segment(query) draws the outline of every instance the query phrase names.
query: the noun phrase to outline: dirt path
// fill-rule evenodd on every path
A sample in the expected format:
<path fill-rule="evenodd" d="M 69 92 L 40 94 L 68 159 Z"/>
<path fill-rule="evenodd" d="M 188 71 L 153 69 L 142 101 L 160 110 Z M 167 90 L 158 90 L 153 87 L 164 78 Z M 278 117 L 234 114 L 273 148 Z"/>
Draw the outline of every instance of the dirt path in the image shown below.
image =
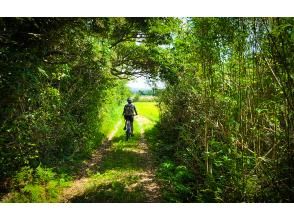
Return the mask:
<path fill-rule="evenodd" d="M 137 121 L 140 129 L 138 142 L 132 145 L 128 142 L 125 142 L 124 139 L 119 139 L 115 136 L 119 129 L 122 125 L 122 121 L 119 121 L 102 146 L 97 149 L 93 154 L 91 159 L 81 168 L 78 179 L 75 180 L 70 187 L 65 189 L 61 195 L 61 202 L 113 202 L 117 201 L 122 202 L 160 202 L 160 188 L 155 179 L 155 169 L 153 165 L 152 156 L 147 144 L 144 134 L 144 126 L 152 123 L 150 120 L 142 116 L 137 116 L 135 120 Z M 109 173 L 113 174 L 111 178 L 105 175 Z M 126 167 L 131 167 L 134 171 L 128 171 L 131 169 Z"/>
<path fill-rule="evenodd" d="M 139 145 L 138 144 L 138 149 L 143 156 L 145 162 L 146 168 L 140 175 L 140 178 L 137 184 L 142 184 L 144 188 L 144 190 L 146 194 L 147 200 L 146 202 L 160 202 L 160 188 L 158 184 L 155 179 L 155 169 L 153 165 L 154 163 L 152 160 L 152 156 L 147 144 L 144 133 L 144 128 L 142 127 L 146 124 L 148 124 L 152 123 L 148 118 L 141 116 L 137 116 L 136 120 L 138 121 L 140 128 L 141 139 Z"/>
<path fill-rule="evenodd" d="M 121 125 L 122 121 L 120 120 L 115 126 L 115 127 L 104 142 L 92 155 L 91 159 L 85 163 L 81 170 L 77 176 L 79 176 L 77 178 L 70 187 L 65 189 L 61 195 L 61 201 L 64 202 L 68 202 L 74 197 L 83 193 L 85 189 L 85 185 L 89 183 L 90 179 L 88 178 L 89 174 L 90 173 L 97 169 L 97 167 L 101 162 L 103 157 L 112 143 L 111 143 L 114 136 L 117 132 L 120 125 Z"/>

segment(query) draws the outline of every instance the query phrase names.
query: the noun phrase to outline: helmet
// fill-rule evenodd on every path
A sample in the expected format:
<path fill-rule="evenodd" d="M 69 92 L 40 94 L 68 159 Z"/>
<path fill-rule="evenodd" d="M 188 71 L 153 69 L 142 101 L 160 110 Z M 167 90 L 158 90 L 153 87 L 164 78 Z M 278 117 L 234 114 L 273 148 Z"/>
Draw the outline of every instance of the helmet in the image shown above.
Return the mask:
<path fill-rule="evenodd" d="M 131 103 L 132 101 L 131 97 L 130 99 L 129 97 L 127 100 L 128 103 Z"/>

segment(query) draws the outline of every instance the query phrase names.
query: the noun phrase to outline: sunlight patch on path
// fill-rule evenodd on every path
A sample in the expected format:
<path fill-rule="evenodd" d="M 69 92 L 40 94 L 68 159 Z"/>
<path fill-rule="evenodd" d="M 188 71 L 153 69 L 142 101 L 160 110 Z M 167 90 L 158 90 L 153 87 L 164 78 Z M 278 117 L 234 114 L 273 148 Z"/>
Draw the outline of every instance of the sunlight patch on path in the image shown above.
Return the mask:
<path fill-rule="evenodd" d="M 141 134 L 145 132 L 144 131 L 143 125 L 152 124 L 153 122 L 147 118 L 143 116 L 139 115 L 137 115 L 135 119 L 138 121 L 140 128 Z"/>
<path fill-rule="evenodd" d="M 120 120 L 115 126 L 115 127 L 108 136 L 107 139 L 108 137 L 108 141 L 111 141 L 116 133 L 117 133 L 118 129 L 120 126 L 122 122 L 122 120 Z"/>

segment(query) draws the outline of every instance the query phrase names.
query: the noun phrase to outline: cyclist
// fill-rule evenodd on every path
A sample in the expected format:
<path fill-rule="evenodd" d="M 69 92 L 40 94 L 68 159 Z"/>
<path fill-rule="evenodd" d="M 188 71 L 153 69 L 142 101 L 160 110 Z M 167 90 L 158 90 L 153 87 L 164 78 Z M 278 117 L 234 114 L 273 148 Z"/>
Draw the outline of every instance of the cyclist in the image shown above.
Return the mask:
<path fill-rule="evenodd" d="M 137 115 L 138 115 L 137 112 L 136 108 L 132 103 L 132 102 L 131 98 L 128 98 L 127 101 L 129 103 L 124 106 L 123 115 L 125 119 L 125 123 L 124 130 L 126 129 L 126 124 L 127 120 L 130 120 L 131 124 L 131 135 L 133 135 L 133 122 L 135 113 Z"/>

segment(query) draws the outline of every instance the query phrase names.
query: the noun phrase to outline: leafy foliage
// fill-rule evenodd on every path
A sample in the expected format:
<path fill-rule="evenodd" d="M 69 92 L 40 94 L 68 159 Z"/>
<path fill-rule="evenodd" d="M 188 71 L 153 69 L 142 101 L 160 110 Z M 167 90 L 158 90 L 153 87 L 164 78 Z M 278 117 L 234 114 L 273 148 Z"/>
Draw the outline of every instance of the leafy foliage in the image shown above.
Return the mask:
<path fill-rule="evenodd" d="M 90 155 L 92 151 L 105 137 L 112 127 L 118 115 L 117 108 L 131 94 L 125 86 L 125 79 L 134 74 L 153 73 L 158 75 L 159 64 L 154 60 L 152 51 L 156 49 L 158 44 L 166 44 L 171 41 L 170 30 L 175 19 L 169 18 L 6 18 L 0 18 L 0 108 L 0 182 L 5 181 L 19 172 L 23 166 L 35 170 L 41 163 L 46 167 L 53 168 L 55 172 L 64 172 L 65 168 L 74 166 Z"/>
<path fill-rule="evenodd" d="M 76 166 L 93 151 L 108 133 L 121 113 L 117 109 L 131 92 L 125 87 L 126 80 L 135 75 L 165 81 L 167 88 L 159 93 L 160 115 L 153 111 L 153 102 L 143 113 L 155 122 L 160 117 L 160 124 L 146 135 L 152 143 L 158 158 L 158 177 L 165 186 L 166 201 L 230 202 L 293 202 L 293 164 L 294 122 L 293 109 L 294 105 L 293 50 L 293 18 L 82 18 L 0 18 L 0 183 L 14 177 L 16 191 L 26 195 L 18 197 L 20 201 L 44 201 L 56 198 L 55 186 L 60 188 L 59 175 L 68 167 Z M 125 195 L 124 187 L 114 184 L 119 194 Z"/>
<path fill-rule="evenodd" d="M 62 177 L 57 180 L 56 175 L 51 169 L 39 166 L 35 169 L 28 167 L 23 167 L 17 174 L 13 179 L 13 183 L 14 189 L 9 198 L 4 202 L 57 202 L 59 198 L 59 194 L 62 189 L 67 185 L 66 178 Z"/>
<path fill-rule="evenodd" d="M 290 31 L 293 27 L 293 19 L 283 18 L 193 18 L 186 21 L 185 31 L 179 33 L 175 39 L 170 53 L 174 56 L 173 60 L 179 60 L 174 67 L 177 71 L 177 80 L 171 79 L 167 88 L 161 96 L 160 106 L 163 114 L 161 120 L 159 137 L 162 141 L 157 148 L 157 153 L 166 157 L 178 166 L 185 166 L 196 178 L 189 192 L 194 195 L 188 201 L 215 202 L 239 202 L 243 201 L 268 202 L 293 201 L 293 158 L 293 152 L 290 147 L 293 143 L 293 109 L 292 105 L 293 97 L 293 82 L 289 71 L 293 66 L 286 57 L 292 57 L 291 48 Z M 176 175 L 176 171 L 160 170 L 161 175 L 172 176 Z M 173 189 L 173 184 L 177 185 L 179 180 L 172 180 L 166 183 L 167 188 Z M 177 198 L 181 201 L 187 201 L 178 194 Z"/>

